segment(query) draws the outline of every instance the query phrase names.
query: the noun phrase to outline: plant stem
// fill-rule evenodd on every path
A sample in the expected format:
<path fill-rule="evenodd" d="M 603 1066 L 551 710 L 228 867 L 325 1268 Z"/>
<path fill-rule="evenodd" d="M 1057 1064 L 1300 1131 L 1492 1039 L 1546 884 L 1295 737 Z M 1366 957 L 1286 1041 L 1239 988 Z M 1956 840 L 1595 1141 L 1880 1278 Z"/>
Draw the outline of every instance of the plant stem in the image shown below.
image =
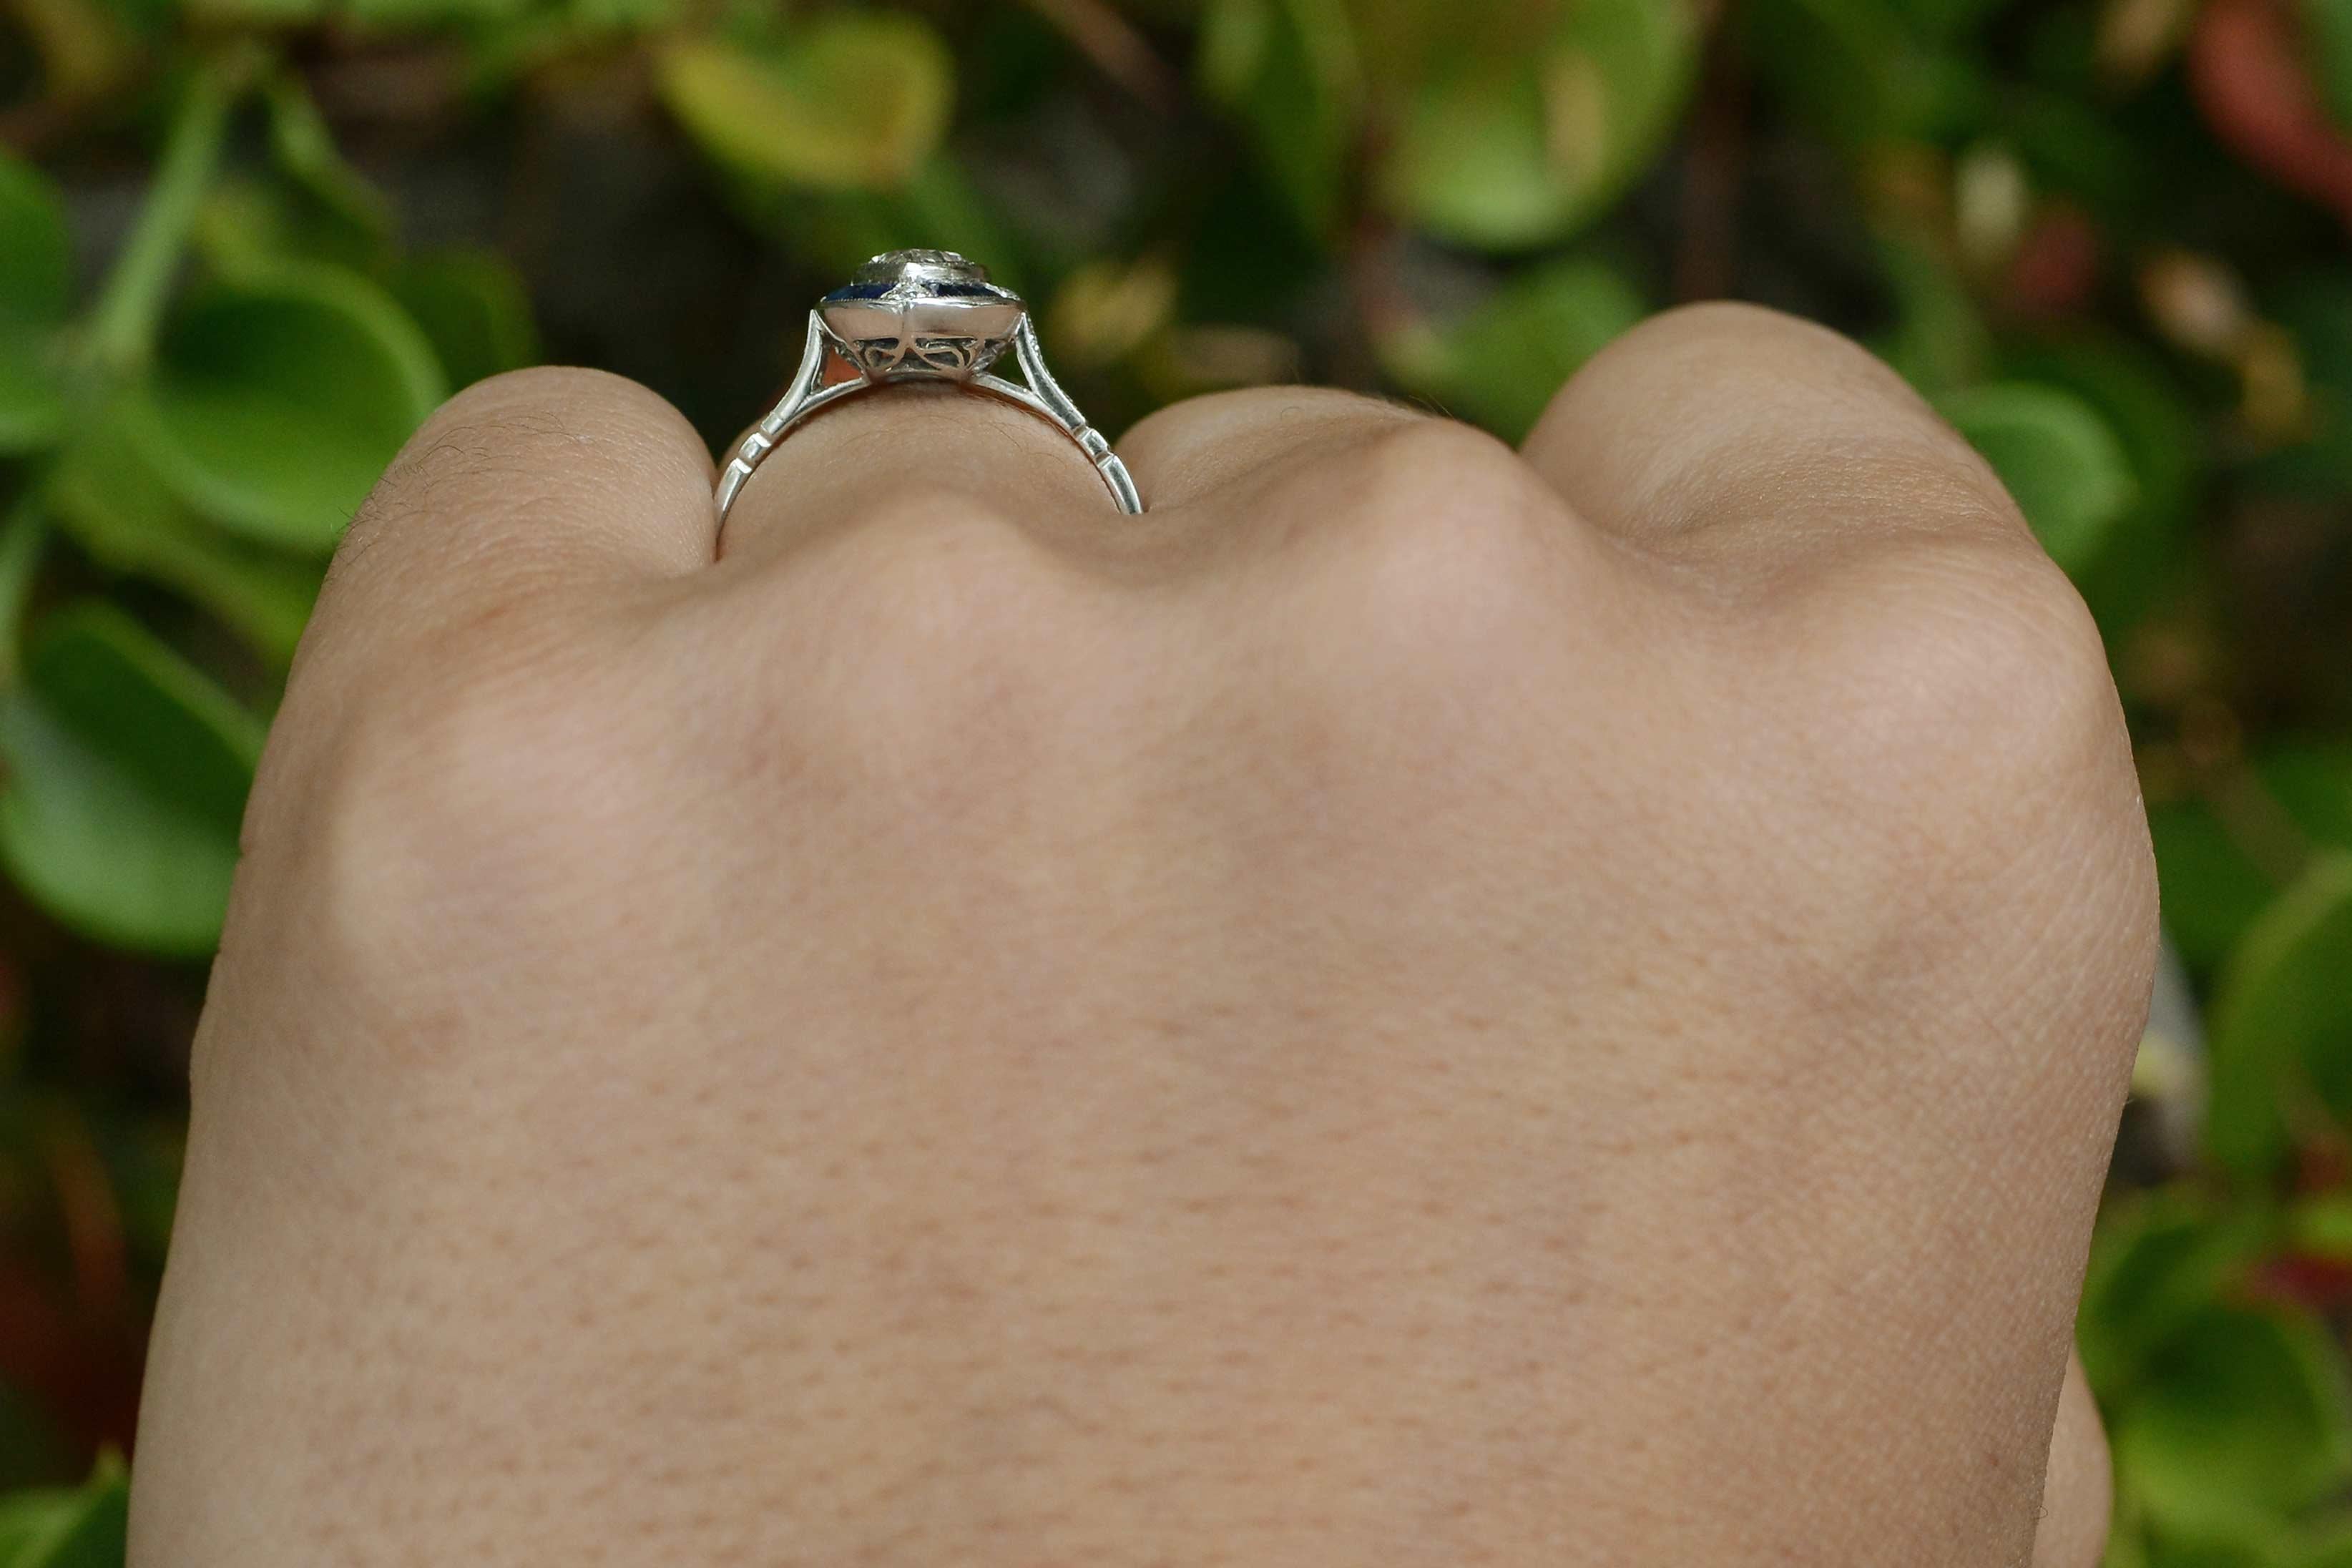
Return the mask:
<path fill-rule="evenodd" d="M 168 295 L 199 205 L 219 161 L 233 101 L 250 73 L 248 61 L 233 58 L 209 61 L 197 68 L 178 105 L 152 185 L 131 235 L 106 281 L 91 315 L 84 347 L 89 359 L 100 368 L 118 373 L 134 369 L 149 357 Z"/>

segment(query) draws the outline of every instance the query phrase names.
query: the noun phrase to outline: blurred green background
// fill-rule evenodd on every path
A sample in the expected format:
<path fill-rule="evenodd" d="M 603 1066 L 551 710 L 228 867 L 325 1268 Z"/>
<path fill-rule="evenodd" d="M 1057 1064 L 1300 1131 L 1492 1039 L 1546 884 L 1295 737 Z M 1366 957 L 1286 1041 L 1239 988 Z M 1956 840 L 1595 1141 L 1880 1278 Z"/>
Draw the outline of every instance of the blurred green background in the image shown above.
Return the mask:
<path fill-rule="evenodd" d="M 2135 729 L 2173 945 L 2093 1260 L 2079 1339 L 2117 1450 L 2116 1568 L 2352 1568 L 2352 0 L 916 0 L 891 9 L 766 0 L 0 0 L 0 1568 L 114 1565 L 142 1342 L 173 1213 L 187 1053 L 257 750 L 328 552 L 377 472 L 429 408 L 470 380 L 542 358 L 606 366 L 652 384 L 719 444 L 772 399 L 796 357 L 806 303 L 868 253 L 904 244 L 961 248 L 1036 302 L 1055 369 L 1107 429 L 1194 391 L 1300 377 L 1412 396 L 1516 437 L 1566 374 L 1629 323 L 1679 300 L 1730 295 L 1799 311 L 1859 336 L 1889 358 L 1992 459 L 2100 619 Z"/>

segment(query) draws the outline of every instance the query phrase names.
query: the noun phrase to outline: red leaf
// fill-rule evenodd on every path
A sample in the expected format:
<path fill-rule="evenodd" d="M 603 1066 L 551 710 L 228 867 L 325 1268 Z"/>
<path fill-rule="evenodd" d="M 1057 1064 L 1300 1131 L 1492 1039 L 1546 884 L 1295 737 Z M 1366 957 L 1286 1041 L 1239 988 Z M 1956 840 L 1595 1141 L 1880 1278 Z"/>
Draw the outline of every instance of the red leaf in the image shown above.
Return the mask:
<path fill-rule="evenodd" d="M 2188 69 L 2195 96 L 2214 134 L 2242 158 L 2280 184 L 2321 203 L 2352 223 L 2352 147 L 2336 129 L 2299 58 L 2301 42 L 2295 24 L 2278 0 L 2210 0 L 2200 14 L 2188 48 Z"/>
<path fill-rule="evenodd" d="M 2097 282 L 2100 261 L 2099 237 L 2088 218 L 2075 207 L 2056 205 L 2050 208 L 2025 236 L 2010 268 L 2009 290 L 2017 310 L 2032 316 L 2067 315 L 2084 308 Z"/>

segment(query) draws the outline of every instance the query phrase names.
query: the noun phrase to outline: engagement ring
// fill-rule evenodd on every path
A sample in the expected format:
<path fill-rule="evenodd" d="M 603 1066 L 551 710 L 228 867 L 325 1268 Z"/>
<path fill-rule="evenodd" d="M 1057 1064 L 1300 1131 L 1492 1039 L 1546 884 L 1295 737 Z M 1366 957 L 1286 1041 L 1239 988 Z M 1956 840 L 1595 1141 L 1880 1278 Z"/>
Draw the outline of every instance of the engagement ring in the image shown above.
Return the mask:
<path fill-rule="evenodd" d="M 1144 508 L 1129 471 L 1100 433 L 1093 429 L 1047 371 L 1033 321 L 1021 297 L 988 280 L 986 269 L 952 252 L 915 248 L 878 255 L 858 268 L 849 284 L 824 296 L 810 314 L 803 360 L 785 395 L 746 439 L 720 476 L 714 494 L 719 525 L 751 474 L 794 425 L 826 405 L 866 389 L 901 381 L 943 381 L 973 387 L 1019 405 L 1049 421 L 1074 440 L 1096 466 L 1121 514 L 1139 514 Z M 1025 386 L 988 373 L 1009 348 L 1026 380 Z M 835 354 L 856 370 L 856 378 L 825 385 L 826 365 Z"/>

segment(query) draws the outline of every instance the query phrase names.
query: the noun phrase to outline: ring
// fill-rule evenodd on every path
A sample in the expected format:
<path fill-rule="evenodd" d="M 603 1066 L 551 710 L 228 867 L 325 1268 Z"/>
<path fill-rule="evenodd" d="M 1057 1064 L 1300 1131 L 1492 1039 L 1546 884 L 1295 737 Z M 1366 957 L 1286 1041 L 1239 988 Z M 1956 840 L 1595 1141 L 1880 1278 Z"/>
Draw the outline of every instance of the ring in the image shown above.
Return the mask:
<path fill-rule="evenodd" d="M 1012 401 L 1051 422 L 1077 444 L 1097 468 L 1121 514 L 1140 514 L 1144 507 L 1128 468 L 1049 374 L 1028 309 L 1018 295 L 989 281 L 985 268 L 949 250 L 908 249 L 876 256 L 857 269 L 849 284 L 824 296 L 810 314 L 803 360 L 786 394 L 741 445 L 715 486 L 714 500 L 719 525 L 752 473 L 793 426 L 821 408 L 868 388 L 905 381 L 942 381 L 973 387 Z M 1009 347 L 1029 384 L 1025 386 L 987 373 Z M 858 373 L 856 379 L 824 384 L 829 358 L 836 353 Z"/>

